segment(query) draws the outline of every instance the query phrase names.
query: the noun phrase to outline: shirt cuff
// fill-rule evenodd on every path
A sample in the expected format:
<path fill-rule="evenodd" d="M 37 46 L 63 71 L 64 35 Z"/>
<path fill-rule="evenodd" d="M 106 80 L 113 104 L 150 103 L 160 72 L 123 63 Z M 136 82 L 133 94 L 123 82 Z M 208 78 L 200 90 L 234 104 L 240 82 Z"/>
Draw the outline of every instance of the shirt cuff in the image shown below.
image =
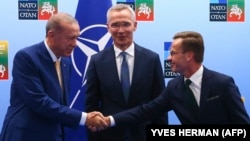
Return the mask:
<path fill-rule="evenodd" d="M 87 113 L 83 112 L 82 113 L 82 114 L 79 125 L 84 126 L 86 121 L 87 115 Z"/>
<path fill-rule="evenodd" d="M 116 125 L 115 122 L 114 118 L 111 116 L 109 116 L 110 120 L 110 127 L 114 127 Z"/>

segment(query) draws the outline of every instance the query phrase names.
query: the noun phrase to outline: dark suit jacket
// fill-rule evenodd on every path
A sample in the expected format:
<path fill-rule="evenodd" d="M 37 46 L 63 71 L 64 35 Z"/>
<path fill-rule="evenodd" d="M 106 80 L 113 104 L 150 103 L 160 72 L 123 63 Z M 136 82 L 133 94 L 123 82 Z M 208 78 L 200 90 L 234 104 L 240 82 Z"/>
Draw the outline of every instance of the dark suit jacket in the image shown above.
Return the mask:
<path fill-rule="evenodd" d="M 155 115 L 159 115 L 159 114 L 170 110 L 174 111 L 182 124 L 249 124 L 250 122 L 249 117 L 243 104 L 239 90 L 234 81 L 232 77 L 213 71 L 209 70 L 204 67 L 204 69 L 201 88 L 200 103 L 198 118 L 195 118 L 194 115 L 186 102 L 184 90 L 184 76 L 179 76 L 169 81 L 167 86 L 161 95 L 151 102 L 142 106 L 134 108 L 134 109 L 116 114 L 113 115 L 115 121 L 117 125 L 121 125 L 134 124 L 151 118 Z"/>
<path fill-rule="evenodd" d="M 155 53 L 147 49 L 141 47 L 135 44 L 135 49 L 134 68 L 132 81 L 131 83 L 130 94 L 128 102 L 126 103 L 122 93 L 122 90 L 117 70 L 115 55 L 113 46 L 105 49 L 97 54 L 93 55 L 90 62 L 87 73 L 86 98 L 86 111 L 101 111 L 105 116 L 120 112 L 136 106 L 141 105 L 148 102 L 160 94 L 163 89 L 164 89 L 165 85 L 162 68 L 158 54 Z M 124 141 L 124 138 L 127 136 L 129 141 L 141 141 L 146 140 L 145 124 L 153 122 L 162 124 L 167 122 L 166 116 L 162 112 L 161 117 L 157 117 L 157 119 L 139 124 L 131 125 L 133 126 L 114 127 L 93 135 L 89 134 L 89 140 L 118 141 Z M 98 139 L 93 139 L 92 136 L 97 137 L 101 137 Z"/>
<path fill-rule="evenodd" d="M 74 110 L 62 105 L 63 101 L 62 93 L 58 79 L 54 63 L 43 42 L 42 42 L 29 47 L 25 48 L 17 52 L 14 59 L 13 70 L 12 69 L 13 80 L 11 86 L 10 104 L 3 124 L 2 133 L 0 140 L 3 141 L 62 141 L 63 134 L 62 129 L 63 126 L 78 126 L 81 116 L 81 112 Z M 61 64 L 64 88 L 64 94 L 67 95 L 69 91 L 70 71 L 70 59 L 62 57 Z"/>

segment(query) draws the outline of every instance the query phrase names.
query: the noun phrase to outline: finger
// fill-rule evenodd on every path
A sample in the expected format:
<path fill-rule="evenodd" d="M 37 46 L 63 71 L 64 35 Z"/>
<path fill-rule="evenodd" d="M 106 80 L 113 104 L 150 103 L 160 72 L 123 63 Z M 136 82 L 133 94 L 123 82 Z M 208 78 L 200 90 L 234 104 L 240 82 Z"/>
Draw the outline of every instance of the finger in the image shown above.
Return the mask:
<path fill-rule="evenodd" d="M 88 129 L 93 132 L 99 131 L 97 130 L 99 129 L 93 126 L 88 126 Z"/>
<path fill-rule="evenodd" d="M 103 114 L 99 112 L 95 111 L 90 113 L 91 115 L 91 117 L 99 116 L 103 118 L 104 118 Z"/>

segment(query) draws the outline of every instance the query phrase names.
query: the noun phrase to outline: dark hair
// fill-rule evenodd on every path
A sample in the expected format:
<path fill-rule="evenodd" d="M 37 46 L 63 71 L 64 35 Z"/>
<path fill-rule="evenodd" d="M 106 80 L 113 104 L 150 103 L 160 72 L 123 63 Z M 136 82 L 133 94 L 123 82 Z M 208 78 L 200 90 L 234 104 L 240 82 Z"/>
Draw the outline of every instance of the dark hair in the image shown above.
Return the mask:
<path fill-rule="evenodd" d="M 182 46 L 183 52 L 187 52 L 190 51 L 194 53 L 194 57 L 195 61 L 201 63 L 203 62 L 204 50 L 204 44 L 202 35 L 200 33 L 192 31 L 184 31 L 182 32 L 176 33 L 173 38 L 174 39 L 181 38 L 182 40 Z"/>

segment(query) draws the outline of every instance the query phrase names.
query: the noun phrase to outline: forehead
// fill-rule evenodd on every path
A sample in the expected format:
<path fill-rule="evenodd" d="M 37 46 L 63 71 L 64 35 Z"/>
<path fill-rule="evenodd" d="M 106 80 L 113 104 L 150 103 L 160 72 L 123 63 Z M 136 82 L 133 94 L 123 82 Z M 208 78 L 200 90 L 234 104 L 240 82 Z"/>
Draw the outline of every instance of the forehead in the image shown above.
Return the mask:
<path fill-rule="evenodd" d="M 182 41 L 182 39 L 180 38 L 176 38 L 178 39 L 174 39 L 171 45 L 171 49 L 173 50 L 177 50 L 181 49 Z"/>

